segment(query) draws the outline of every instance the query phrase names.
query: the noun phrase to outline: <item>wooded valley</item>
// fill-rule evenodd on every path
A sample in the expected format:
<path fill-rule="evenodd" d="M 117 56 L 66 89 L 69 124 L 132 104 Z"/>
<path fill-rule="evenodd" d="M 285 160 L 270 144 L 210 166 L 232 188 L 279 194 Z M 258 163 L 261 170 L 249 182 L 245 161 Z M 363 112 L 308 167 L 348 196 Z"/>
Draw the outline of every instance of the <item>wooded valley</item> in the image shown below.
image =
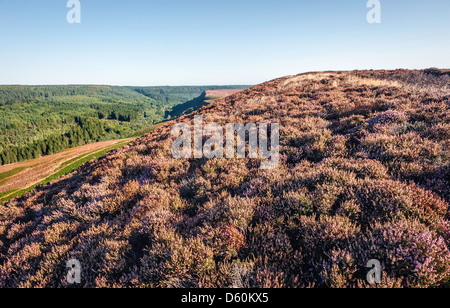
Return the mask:
<path fill-rule="evenodd" d="M 62 150 L 94 142 L 116 139 L 127 138 L 137 131 L 164 120 L 171 115 L 172 107 L 182 104 L 198 97 L 207 90 L 234 88 L 243 88 L 247 86 L 205 86 L 199 87 L 191 86 L 169 87 L 124 87 L 76 85 L 72 86 L 0 86 L 0 165 L 18 162 L 56 153 Z"/>

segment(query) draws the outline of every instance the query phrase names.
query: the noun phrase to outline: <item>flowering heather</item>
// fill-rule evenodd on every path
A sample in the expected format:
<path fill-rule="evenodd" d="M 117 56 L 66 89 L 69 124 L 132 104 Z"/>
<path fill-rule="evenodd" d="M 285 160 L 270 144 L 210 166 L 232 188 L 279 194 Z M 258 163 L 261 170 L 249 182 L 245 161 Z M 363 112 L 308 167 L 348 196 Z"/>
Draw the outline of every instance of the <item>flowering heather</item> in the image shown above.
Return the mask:
<path fill-rule="evenodd" d="M 0 206 L 0 287 L 68 287 L 66 263 L 73 258 L 79 260 L 82 267 L 81 278 L 83 287 L 424 287 L 450 287 L 450 169 L 449 164 L 450 116 L 449 76 L 426 71 L 407 71 L 401 70 L 316 73 L 281 78 L 240 92 L 177 120 L 193 125 L 194 115 L 202 115 L 205 123 L 280 123 L 280 163 L 276 170 L 261 170 L 259 159 L 174 159 L 171 154 L 173 122 L 168 123 L 133 143 L 86 164 L 69 175 Z M 377 259 L 383 267 L 382 284 L 372 286 L 366 281 L 367 261 Z"/>

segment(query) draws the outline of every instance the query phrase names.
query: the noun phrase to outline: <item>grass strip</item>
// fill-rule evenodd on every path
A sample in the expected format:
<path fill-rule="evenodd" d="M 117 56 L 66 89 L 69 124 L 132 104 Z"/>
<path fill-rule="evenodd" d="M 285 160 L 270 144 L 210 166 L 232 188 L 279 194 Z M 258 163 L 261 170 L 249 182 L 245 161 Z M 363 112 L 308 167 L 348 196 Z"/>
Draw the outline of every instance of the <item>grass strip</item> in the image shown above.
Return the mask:
<path fill-rule="evenodd" d="M 18 190 L 16 189 L 12 189 L 14 190 L 10 190 L 0 193 L 0 199 L 3 197 L 8 195 Z"/>

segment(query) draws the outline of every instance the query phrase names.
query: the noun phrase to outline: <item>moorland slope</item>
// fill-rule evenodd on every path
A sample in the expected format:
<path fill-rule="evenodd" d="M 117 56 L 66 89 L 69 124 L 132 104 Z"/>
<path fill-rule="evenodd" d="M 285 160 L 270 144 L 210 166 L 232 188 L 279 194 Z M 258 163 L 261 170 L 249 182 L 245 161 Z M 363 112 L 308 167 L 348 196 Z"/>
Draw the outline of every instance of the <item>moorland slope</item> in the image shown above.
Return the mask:
<path fill-rule="evenodd" d="M 82 266 L 82 286 L 91 287 L 117 286 L 136 287 L 371 287 L 366 281 L 367 261 L 377 258 L 383 265 L 382 287 L 449 287 L 450 271 L 449 173 L 450 99 L 450 76 L 434 72 L 397 70 L 313 73 L 281 78 L 247 89 L 166 124 L 124 147 L 86 164 L 70 174 L 0 207 L 0 287 L 66 287 L 66 262 L 70 259 L 78 259 Z M 280 123 L 280 162 L 278 169 L 261 171 L 259 161 L 250 159 L 174 159 L 171 154 L 172 137 L 171 129 L 176 122 L 193 123 L 194 114 L 203 114 L 204 123 Z"/>

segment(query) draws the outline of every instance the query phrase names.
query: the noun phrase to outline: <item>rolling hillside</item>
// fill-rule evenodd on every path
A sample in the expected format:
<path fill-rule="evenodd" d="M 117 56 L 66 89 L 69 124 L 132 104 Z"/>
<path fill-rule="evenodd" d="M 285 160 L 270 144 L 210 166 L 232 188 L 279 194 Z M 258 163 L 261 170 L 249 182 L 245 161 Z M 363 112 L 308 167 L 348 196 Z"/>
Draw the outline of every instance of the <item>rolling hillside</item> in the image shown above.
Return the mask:
<path fill-rule="evenodd" d="M 368 260 L 378 259 L 383 265 L 382 287 L 450 287 L 450 281 L 450 182 L 449 152 L 450 132 L 450 76 L 431 72 L 399 70 L 313 73 L 281 78 L 251 88 L 217 101 L 195 112 L 168 123 L 125 146 L 82 166 L 70 174 L 37 189 L 0 207 L 0 287 L 68 287 L 66 261 L 78 259 L 82 267 L 82 287 L 371 287 L 366 280 Z M 280 123 L 280 162 L 278 169 L 261 171 L 259 159 L 174 159 L 171 154 L 173 124 L 180 122 L 192 124 L 195 114 L 202 114 L 205 123 Z"/>

